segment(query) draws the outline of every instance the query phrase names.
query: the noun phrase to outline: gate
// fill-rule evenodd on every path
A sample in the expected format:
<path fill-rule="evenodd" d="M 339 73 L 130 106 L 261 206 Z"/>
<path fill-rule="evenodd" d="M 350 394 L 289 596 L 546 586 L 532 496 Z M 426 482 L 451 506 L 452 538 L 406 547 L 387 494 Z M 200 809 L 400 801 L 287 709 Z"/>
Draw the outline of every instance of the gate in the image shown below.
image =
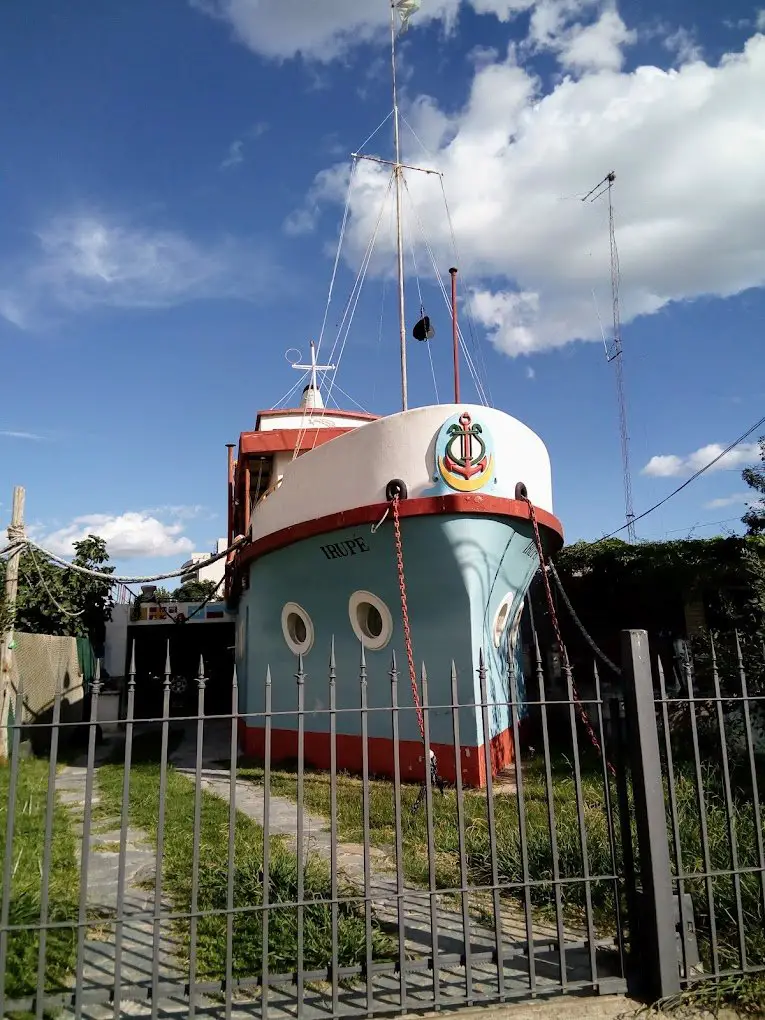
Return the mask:
<path fill-rule="evenodd" d="M 135 718 L 135 666 L 129 675 L 123 733 L 100 742 L 98 678 L 92 686 L 90 722 L 79 750 L 57 694 L 51 720 L 34 724 L 50 731 L 48 760 L 25 757 L 22 727 L 13 726 L 11 763 L 0 771 L 4 838 L 0 932 L 0 1014 L 61 1010 L 76 1017 L 169 1012 L 305 1017 L 370 1016 L 558 996 L 633 991 L 649 998 L 673 994 L 690 981 L 761 969 L 764 958 L 750 929 L 765 930 L 765 873 L 752 714 L 757 695 L 739 697 L 756 816 L 744 856 L 743 823 L 736 811 L 739 772 L 721 770 L 721 803 L 732 855 L 726 870 L 711 831 L 701 752 L 707 732 L 694 721 L 699 703 L 690 664 L 685 689 L 695 768 L 673 752 L 674 697 L 667 697 L 661 672 L 654 683 L 645 633 L 625 632 L 621 677 L 605 686 L 594 667 L 590 677 L 564 666 L 558 683 L 546 673 L 536 639 L 522 702 L 512 673 L 504 691 L 488 690 L 486 669 L 479 669 L 474 700 L 458 699 L 458 676 L 420 679 L 424 740 L 419 761 L 401 766 L 401 735 L 414 726 L 407 681 L 395 664 L 360 663 L 354 704 L 339 703 L 336 666 L 330 649 L 327 676 L 308 676 L 300 659 L 294 677 L 265 677 L 260 710 L 242 714 L 234 675 L 229 711 L 210 714 L 207 678 L 196 677 L 193 708 L 185 718 L 170 713 L 172 669 L 166 668 L 160 714 L 149 720 Z M 707 854 L 701 874 L 688 871 L 686 780 L 698 780 L 708 823 L 698 834 Z M 740 934 L 731 956 L 714 903 L 722 881 L 730 886 Z M 493 737 L 480 743 L 482 788 L 471 788 L 462 779 L 470 726 Z M 380 719 L 389 730 L 392 776 L 374 775 Z M 272 710 L 274 684 L 293 684 L 294 708 L 289 714 Z M 496 741 L 510 742 L 514 765 L 494 776 L 492 758 Z M 343 771 L 350 734 L 361 741 L 360 776 Z M 244 758 L 252 729 L 262 735 L 262 755 Z M 493 724 L 498 711 L 510 724 L 501 734 Z M 711 893 L 709 910 L 702 908 L 697 889 Z M 728 691 L 709 696 L 724 711 Z"/>

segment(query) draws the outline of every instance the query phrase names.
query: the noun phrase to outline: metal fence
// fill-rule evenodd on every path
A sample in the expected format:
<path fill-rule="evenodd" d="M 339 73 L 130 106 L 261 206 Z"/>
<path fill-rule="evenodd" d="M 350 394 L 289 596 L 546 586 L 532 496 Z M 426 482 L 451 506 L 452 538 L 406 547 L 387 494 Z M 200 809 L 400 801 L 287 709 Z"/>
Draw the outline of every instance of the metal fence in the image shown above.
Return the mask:
<path fill-rule="evenodd" d="M 750 927 L 765 931 L 765 870 L 750 695 L 740 698 L 754 801 L 751 806 L 753 861 L 743 854 L 739 780 L 724 766 L 721 789 L 726 829 L 710 831 L 701 738 L 695 721 L 691 773 L 700 793 L 704 871 L 691 871 L 684 765 L 672 751 L 673 703 L 661 687 L 656 705 L 648 643 L 643 632 L 626 632 L 621 678 L 605 692 L 597 672 L 562 670 L 562 685 L 551 684 L 536 646 L 523 702 L 490 699 L 485 668 L 479 669 L 473 699 L 464 698 L 456 670 L 447 678 L 420 678 L 423 730 L 420 778 L 402 768 L 403 734 L 414 724 L 395 659 L 378 674 L 361 657 L 353 705 L 338 700 L 338 675 L 331 654 L 326 678 L 310 677 L 310 691 L 324 691 L 306 707 L 307 674 L 299 660 L 294 677 L 265 677 L 262 711 L 241 713 L 235 674 L 229 714 L 207 715 L 203 665 L 186 715 L 170 715 L 172 666 L 166 662 L 161 717 L 135 721 L 136 675 L 129 675 L 125 724 L 110 736 L 99 729 L 99 680 L 91 686 L 90 723 L 80 730 L 61 718 L 62 690 L 56 696 L 51 721 L 35 724 L 48 735 L 49 755 L 41 760 L 22 756 L 29 727 L 14 726 L 10 766 L 0 770 L 5 831 L 0 929 L 0 1015 L 17 1011 L 99 1017 L 176 1012 L 227 1016 L 369 1016 L 578 993 L 636 991 L 648 997 L 669 994 L 700 975 L 694 944 L 710 976 L 752 971 L 765 961 Z M 715 883 L 730 883 L 740 932 L 736 960 L 723 953 Z M 471 750 L 469 733 L 488 733 L 495 708 L 507 714 L 512 765 L 496 774 L 493 743 L 482 740 Z M 462 782 L 466 749 L 482 755 L 482 789 Z M 388 729 L 390 776 L 375 775 L 380 727 Z M 343 770 L 349 733 L 359 736 L 359 775 Z M 273 710 L 275 684 L 295 690 L 291 711 Z M 248 728 L 258 730 L 263 754 L 247 760 Z M 717 837 L 728 836 L 730 867 L 721 868 Z M 294 736 L 292 761 L 277 736 L 289 727 Z M 686 688 L 691 721 L 698 703 L 690 679 Z M 316 770 L 309 763 L 318 746 L 328 767 Z M 711 903 L 706 914 L 693 883 L 700 883 Z M 438 766 L 425 768 L 435 744 Z M 447 720 L 452 751 L 441 740 Z M 640 967 L 631 967 L 631 953 L 639 948 Z M 725 714 L 719 730 L 725 758 Z M 711 700 L 724 707 L 727 691 Z"/>
<path fill-rule="evenodd" d="M 762 820 L 764 791 L 762 769 L 765 759 L 765 698 L 759 682 L 754 693 L 750 692 L 741 644 L 737 634 L 721 648 L 722 665 L 713 640 L 696 662 L 687 655 L 669 684 L 660 660 L 656 662 L 654 694 L 661 735 L 661 756 L 676 920 L 680 958 L 680 982 L 684 987 L 698 980 L 716 980 L 765 973 L 765 858 Z M 754 673 L 763 669 L 762 647 L 756 647 L 750 660 Z"/>

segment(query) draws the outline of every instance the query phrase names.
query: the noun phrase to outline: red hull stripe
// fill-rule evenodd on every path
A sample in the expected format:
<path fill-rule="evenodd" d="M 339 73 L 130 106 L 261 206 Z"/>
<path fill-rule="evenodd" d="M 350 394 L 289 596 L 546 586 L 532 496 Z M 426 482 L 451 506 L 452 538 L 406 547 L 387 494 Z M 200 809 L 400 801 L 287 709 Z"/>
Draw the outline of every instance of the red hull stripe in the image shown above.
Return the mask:
<path fill-rule="evenodd" d="M 378 522 L 389 507 L 389 503 L 375 503 L 303 522 L 277 531 L 245 547 L 238 556 L 236 563 L 238 569 L 266 554 L 315 535 Z M 474 493 L 457 493 L 442 496 L 405 499 L 400 504 L 400 518 L 434 515 L 467 514 L 508 517 L 523 520 L 529 520 L 529 507 L 524 501 Z M 563 543 L 563 527 L 553 514 L 535 507 L 536 518 L 541 528 L 547 531 L 551 546 L 557 550 Z"/>
<path fill-rule="evenodd" d="M 361 735 L 336 734 L 337 770 L 361 775 L 363 744 Z M 399 758 L 402 780 L 421 782 L 424 778 L 424 747 L 421 741 L 401 740 L 399 744 Z M 369 774 L 391 778 L 394 772 L 394 747 L 392 739 L 369 737 L 368 742 Z M 461 746 L 461 769 L 463 784 L 480 788 L 486 786 L 485 747 Z M 304 736 L 304 759 L 306 764 L 316 769 L 330 770 L 330 735 L 325 732 L 305 731 Z M 298 756 L 298 730 L 271 728 L 271 761 L 274 765 L 295 761 Z M 259 761 L 264 760 L 265 744 L 265 728 L 248 726 L 239 719 L 239 743 L 245 757 Z M 507 729 L 490 740 L 490 757 L 493 776 L 513 763 L 513 743 L 511 731 Z M 453 744 L 431 744 L 436 755 L 439 775 L 448 782 L 455 782 L 455 757 Z"/>

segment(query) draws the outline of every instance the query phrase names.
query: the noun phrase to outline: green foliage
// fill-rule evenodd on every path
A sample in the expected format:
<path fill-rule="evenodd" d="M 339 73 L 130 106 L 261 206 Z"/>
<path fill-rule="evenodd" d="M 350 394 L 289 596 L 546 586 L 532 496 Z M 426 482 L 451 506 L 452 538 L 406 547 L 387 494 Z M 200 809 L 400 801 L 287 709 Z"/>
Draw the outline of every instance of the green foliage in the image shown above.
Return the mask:
<path fill-rule="evenodd" d="M 10 901 L 9 925 L 39 925 L 41 914 L 40 878 L 42 871 L 48 779 L 48 762 L 30 759 L 19 763 L 18 782 L 12 855 L 14 864 Z M 63 989 L 75 960 L 79 878 L 76 855 L 76 842 L 69 815 L 65 807 L 58 804 L 55 808 L 49 890 L 49 922 L 72 922 L 72 927 L 51 928 L 47 935 L 46 958 L 46 989 Z M 9 937 L 6 970 L 6 995 L 10 998 L 22 998 L 34 994 L 37 978 L 39 930 L 12 931 Z M 9 767 L 3 765 L 0 769 L 0 832 L 5 832 L 8 806 Z"/>
<path fill-rule="evenodd" d="M 47 561 L 41 554 L 26 548 L 20 558 L 18 591 L 14 625 L 18 630 L 29 633 L 81 637 L 88 637 L 97 648 L 103 644 L 106 622 L 110 620 L 113 603 L 111 583 L 73 571 L 67 571 Z M 86 539 L 74 543 L 75 555 L 72 562 L 78 565 L 112 574 L 114 568 L 107 565 L 109 558 L 104 539 L 90 534 Z M 0 585 L 4 580 L 6 564 L 0 561 Z"/>
<path fill-rule="evenodd" d="M 765 436 L 759 439 L 761 466 L 746 468 L 742 473 L 742 479 L 756 492 L 760 494 L 757 502 L 752 504 L 742 518 L 742 522 L 747 526 L 749 535 L 765 535 Z"/>
<path fill-rule="evenodd" d="M 765 560 L 765 540 L 754 536 L 730 536 L 663 542 L 639 542 L 632 544 L 616 539 L 593 543 L 579 542 L 563 549 L 556 559 L 556 566 L 564 587 L 585 627 L 598 639 L 617 641 L 620 630 L 627 628 L 646 629 L 652 636 L 679 637 L 686 634 L 684 607 L 686 598 L 699 598 L 705 605 L 707 628 L 716 632 L 736 629 L 750 636 L 762 634 L 765 621 L 765 602 L 759 589 Z M 567 612 L 560 608 L 564 621 Z"/>
<path fill-rule="evenodd" d="M 202 602 L 215 594 L 216 590 L 216 583 L 211 581 L 189 581 L 174 590 L 172 594 L 172 600 L 178 602 Z"/>

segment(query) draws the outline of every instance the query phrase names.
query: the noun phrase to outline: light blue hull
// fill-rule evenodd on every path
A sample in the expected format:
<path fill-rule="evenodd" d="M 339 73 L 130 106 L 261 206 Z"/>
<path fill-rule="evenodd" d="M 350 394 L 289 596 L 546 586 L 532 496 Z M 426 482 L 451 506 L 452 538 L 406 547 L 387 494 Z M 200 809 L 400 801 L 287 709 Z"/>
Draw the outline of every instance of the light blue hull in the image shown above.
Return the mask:
<path fill-rule="evenodd" d="M 409 682 L 393 526 L 390 517 L 374 535 L 368 525 L 307 538 L 257 559 L 249 568 L 249 588 L 241 595 L 236 655 L 243 713 L 263 713 L 266 669 L 271 666 L 273 713 L 294 713 L 297 707 L 296 660 L 282 632 L 282 609 L 287 602 L 298 603 L 312 619 L 314 643 L 304 658 L 306 733 L 328 732 L 328 662 L 333 638 L 337 670 L 336 693 L 338 735 L 358 736 L 361 724 L 358 709 L 360 644 L 349 619 L 349 597 L 361 589 L 378 596 L 389 608 L 393 624 L 391 640 L 382 651 L 366 650 L 370 738 L 391 740 L 391 658 L 394 651 L 398 668 L 398 703 L 405 709 L 400 716 L 400 740 L 417 743 L 420 738 Z M 414 654 L 418 673 L 424 661 L 428 672 L 430 735 L 433 745 L 453 745 L 450 667 L 456 666 L 460 705 L 480 705 L 479 658 L 482 652 L 487 672 L 489 738 L 498 738 L 512 726 L 509 699 L 524 700 L 519 639 L 508 641 L 508 631 L 519 619 L 523 601 L 539 562 L 529 521 L 481 515 L 457 514 L 408 517 L 401 521 L 406 584 Z M 485 743 L 481 707 L 460 712 L 460 745 L 478 749 Z M 496 633 L 496 614 L 509 594 L 513 595 L 501 634 Z M 274 716 L 274 730 L 296 729 L 296 715 Z M 263 717 L 248 720 L 248 727 L 263 727 Z M 515 670 L 509 669 L 509 656 L 514 658 Z M 513 673 L 516 691 L 509 690 Z"/>

